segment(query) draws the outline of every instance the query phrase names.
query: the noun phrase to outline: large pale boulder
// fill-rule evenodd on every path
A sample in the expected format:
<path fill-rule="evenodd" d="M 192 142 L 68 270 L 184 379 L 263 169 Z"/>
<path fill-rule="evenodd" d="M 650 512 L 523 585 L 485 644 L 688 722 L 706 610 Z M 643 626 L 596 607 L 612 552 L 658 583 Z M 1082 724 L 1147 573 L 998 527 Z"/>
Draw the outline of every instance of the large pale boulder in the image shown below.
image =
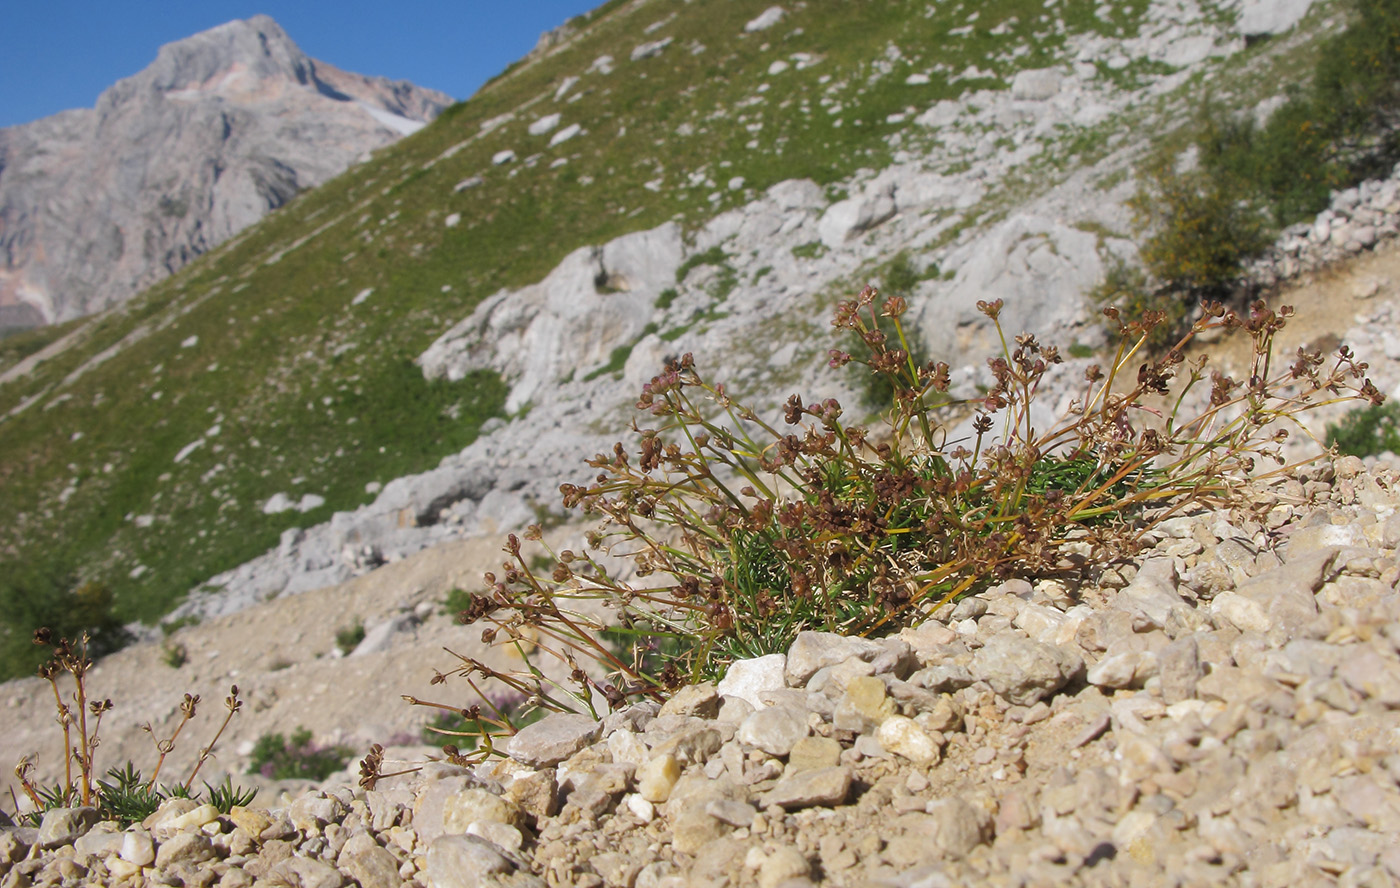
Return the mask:
<path fill-rule="evenodd" d="M 832 204 L 823 215 L 817 225 L 821 242 L 830 249 L 839 248 L 861 233 L 891 218 L 897 211 L 893 187 L 886 186 Z"/>
<path fill-rule="evenodd" d="M 978 365 L 999 346 L 994 326 L 976 307 L 979 301 L 1005 300 L 1000 322 L 1008 338 L 1024 331 L 1034 331 L 1043 337 L 1076 321 L 1082 312 L 1084 293 L 1097 284 L 1104 273 L 1095 235 L 1056 220 L 1028 214 L 1016 214 L 950 255 L 943 267 L 956 270 L 952 282 L 934 297 L 920 300 L 915 323 L 925 345 L 933 356 L 969 356 Z"/>
<path fill-rule="evenodd" d="M 1032 69 L 1018 72 L 1012 82 L 1011 91 L 1013 99 L 1027 101 L 1043 101 L 1054 97 L 1060 90 L 1063 75 L 1055 69 Z"/>
<path fill-rule="evenodd" d="M 1241 5 L 1237 26 L 1239 33 L 1247 37 L 1258 37 L 1283 33 L 1290 29 L 1305 16 L 1313 4 L 1313 0 L 1245 0 Z"/>
<path fill-rule="evenodd" d="M 671 222 L 657 228 L 625 235 L 601 247 L 582 247 L 569 254 L 542 282 L 515 291 L 503 290 L 484 301 L 471 315 L 445 333 L 417 360 L 428 378 L 460 379 L 473 369 L 491 369 L 500 373 L 513 385 L 506 404 L 507 412 L 519 410 L 550 384 L 571 376 L 580 377 L 607 362 L 614 348 L 635 343 L 650 318 L 659 292 L 675 283 L 675 271 L 684 255 L 680 227 Z"/>

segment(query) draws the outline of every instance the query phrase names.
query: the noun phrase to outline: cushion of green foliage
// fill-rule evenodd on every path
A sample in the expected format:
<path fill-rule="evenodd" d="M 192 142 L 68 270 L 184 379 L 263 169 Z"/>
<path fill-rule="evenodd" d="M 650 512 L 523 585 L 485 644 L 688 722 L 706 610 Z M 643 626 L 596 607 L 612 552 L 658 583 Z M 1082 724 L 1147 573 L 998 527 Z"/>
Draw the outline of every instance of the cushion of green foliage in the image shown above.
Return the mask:
<path fill-rule="evenodd" d="M 1400 453 L 1400 404 L 1392 402 L 1383 405 L 1371 406 L 1351 411 L 1340 423 L 1327 425 L 1326 442 L 1328 446 L 1336 446 L 1342 453 L 1362 457 L 1378 455 L 1384 452 Z"/>
<path fill-rule="evenodd" d="M 1154 278 L 1198 300 L 1225 296 L 1246 262 L 1267 247 L 1272 239 L 1258 210 L 1247 200 L 1248 192 L 1233 178 L 1211 175 L 1203 169 L 1177 171 L 1174 157 L 1158 155 L 1140 170 L 1141 190 L 1128 202 L 1139 227 L 1150 232 L 1140 251 L 1145 267 Z"/>
<path fill-rule="evenodd" d="M 335 637 L 337 647 L 342 653 L 347 654 L 353 651 L 365 638 L 365 628 L 362 620 L 357 619 L 349 626 L 338 630 Z"/>
<path fill-rule="evenodd" d="M 344 767 L 354 752 L 345 746 L 323 747 L 313 744 L 311 731 L 299 727 L 289 739 L 279 733 L 265 734 L 256 741 L 247 773 L 259 773 L 272 779 L 299 779 L 322 780 Z"/>

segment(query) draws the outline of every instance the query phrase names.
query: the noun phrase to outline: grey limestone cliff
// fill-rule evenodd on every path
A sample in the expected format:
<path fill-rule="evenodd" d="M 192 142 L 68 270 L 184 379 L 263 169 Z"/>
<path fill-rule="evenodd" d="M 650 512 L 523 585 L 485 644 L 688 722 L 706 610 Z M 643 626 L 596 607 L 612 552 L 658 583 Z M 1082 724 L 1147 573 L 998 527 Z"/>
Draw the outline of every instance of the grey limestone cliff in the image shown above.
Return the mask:
<path fill-rule="evenodd" d="M 28 326 L 80 317 L 124 300 L 222 242 L 301 192 L 338 174 L 371 151 L 421 127 L 452 102 L 449 96 L 408 83 L 349 73 L 306 56 L 272 19 L 262 15 L 220 26 L 162 47 L 151 66 L 105 90 L 93 108 L 72 110 L 0 131 L 0 327 Z"/>

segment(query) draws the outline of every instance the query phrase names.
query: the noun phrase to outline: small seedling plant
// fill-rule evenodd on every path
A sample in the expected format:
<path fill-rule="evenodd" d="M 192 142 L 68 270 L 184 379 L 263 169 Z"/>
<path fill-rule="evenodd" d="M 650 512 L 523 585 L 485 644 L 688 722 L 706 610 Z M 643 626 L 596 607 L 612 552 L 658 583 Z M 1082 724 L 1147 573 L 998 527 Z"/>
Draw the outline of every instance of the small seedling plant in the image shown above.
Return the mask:
<path fill-rule="evenodd" d="M 202 748 L 185 781 L 168 786 L 157 782 L 165 762 L 187 724 L 196 716 L 200 696 L 186 693 L 180 705 L 181 717 L 170 737 L 158 738 L 149 722 L 141 727 L 154 738 L 159 758 L 149 780 L 129 760 L 123 768 L 110 768 L 101 780 L 95 762 L 103 716 L 115 708 L 111 699 L 95 700 L 88 697 L 87 676 L 94 662 L 87 657 L 88 635 L 81 635 L 76 643 L 66 638 L 54 639 L 50 630 L 42 628 L 34 632 L 34 644 L 50 647 L 53 656 L 40 667 L 39 675 L 49 683 L 54 699 L 59 727 L 62 732 L 65 752 L 63 780 L 47 787 L 35 783 L 33 756 L 26 756 L 15 766 L 15 774 L 33 809 L 21 819 L 38 827 L 46 810 L 80 805 L 94 807 L 102 819 L 119 821 L 123 826 L 147 818 L 168 798 L 202 798 L 200 791 L 192 789 L 194 780 L 215 749 L 227 726 L 243 705 L 236 685 L 225 700 L 225 715 L 209 743 Z M 217 787 L 204 782 L 206 800 L 226 815 L 234 805 L 245 806 L 253 801 L 257 791 L 237 789 L 228 777 Z M 64 675 L 71 680 L 72 690 L 65 699 Z"/>
<path fill-rule="evenodd" d="M 1345 399 L 1384 400 L 1349 349 L 1330 357 L 1301 349 L 1289 365 L 1276 368 L 1272 342 L 1293 311 L 1257 302 L 1242 312 L 1214 303 L 1159 357 L 1146 357 L 1146 344 L 1166 318 L 1158 311 L 1131 322 L 1105 308 L 1120 336 L 1108 366 L 1089 365 L 1067 417 L 1046 430 L 1035 427 L 1031 409 L 1061 354 L 1028 333 L 1008 339 L 1001 326 L 1002 301 L 978 303 L 1000 338 L 1001 351 L 987 362 L 993 384 L 974 400 L 951 398 L 948 364 L 916 361 L 902 320 L 907 304 L 869 288 L 836 309 L 833 324 L 861 345 L 861 356 L 833 348 L 829 363 L 887 379 L 891 393 L 881 430 L 849 422 L 837 400 L 787 399 L 781 424 L 771 423 L 704 376 L 692 354 L 671 361 L 641 392 L 630 441 L 588 461 L 595 474 L 590 483 L 561 486 L 565 506 L 602 519 L 583 552 L 548 549 L 550 570 L 539 570 L 522 540 L 511 534 L 500 571 L 490 573 L 459 619 L 484 625 L 483 641 L 515 646 L 526 666 L 509 672 L 459 654 L 458 668 L 434 678 L 436 684 L 458 676 L 490 706 L 484 688 L 503 685 L 537 708 L 597 713 L 644 696 L 659 699 L 686 682 L 717 677 L 732 660 L 784 651 L 802 629 L 870 636 L 917 624 L 947 603 L 1006 577 L 1077 573 L 1134 554 L 1145 532 L 1167 516 L 1237 498 L 1243 480 L 1289 469 L 1279 448 L 1304 411 Z M 1248 376 L 1239 381 L 1184 356 L 1193 340 L 1218 329 L 1250 337 L 1252 356 Z M 624 582 L 611 575 L 599 553 L 631 559 L 636 578 Z M 951 414 L 972 412 L 970 436 L 949 441 Z M 492 711 L 493 730 L 514 730 L 508 712 Z M 456 707 L 410 698 L 410 702 L 456 711 Z M 478 754 L 491 753 L 490 735 L 483 735 Z M 543 546 L 537 527 L 525 539 Z M 546 670 L 541 654 L 563 665 Z"/>

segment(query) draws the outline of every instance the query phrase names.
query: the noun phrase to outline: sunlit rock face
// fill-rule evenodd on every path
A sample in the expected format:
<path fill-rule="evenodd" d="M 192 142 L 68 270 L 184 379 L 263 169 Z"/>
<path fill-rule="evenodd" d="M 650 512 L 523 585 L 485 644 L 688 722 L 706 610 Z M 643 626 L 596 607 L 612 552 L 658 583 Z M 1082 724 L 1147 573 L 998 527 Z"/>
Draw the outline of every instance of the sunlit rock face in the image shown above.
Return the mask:
<path fill-rule="evenodd" d="M 163 47 L 149 68 L 106 89 L 94 108 L 72 110 L 0 131 L 0 327 L 21 327 L 72 319 L 119 303 L 222 242 L 301 192 L 338 174 L 370 152 L 420 128 L 453 101 L 447 95 L 406 83 L 349 73 L 306 56 L 270 17 L 231 22 Z"/>

